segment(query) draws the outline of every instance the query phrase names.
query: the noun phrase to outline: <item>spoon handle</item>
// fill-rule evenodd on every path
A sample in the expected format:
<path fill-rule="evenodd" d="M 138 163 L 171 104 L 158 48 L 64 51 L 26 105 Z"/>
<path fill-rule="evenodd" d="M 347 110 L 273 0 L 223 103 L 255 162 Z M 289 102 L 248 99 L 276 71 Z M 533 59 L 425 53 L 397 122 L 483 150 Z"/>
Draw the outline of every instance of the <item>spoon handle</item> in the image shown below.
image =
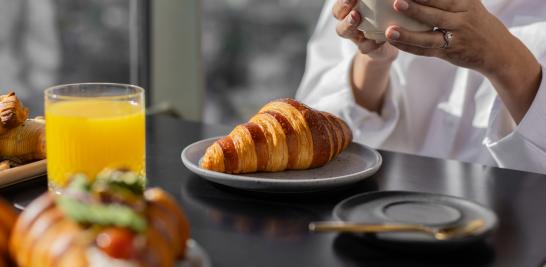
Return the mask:
<path fill-rule="evenodd" d="M 425 227 L 419 225 L 403 224 L 368 224 L 356 223 L 334 222 L 313 222 L 309 224 L 309 230 L 315 232 L 334 232 L 357 233 L 370 233 L 393 232 L 417 232 L 428 233 L 432 234 L 431 230 Z"/>

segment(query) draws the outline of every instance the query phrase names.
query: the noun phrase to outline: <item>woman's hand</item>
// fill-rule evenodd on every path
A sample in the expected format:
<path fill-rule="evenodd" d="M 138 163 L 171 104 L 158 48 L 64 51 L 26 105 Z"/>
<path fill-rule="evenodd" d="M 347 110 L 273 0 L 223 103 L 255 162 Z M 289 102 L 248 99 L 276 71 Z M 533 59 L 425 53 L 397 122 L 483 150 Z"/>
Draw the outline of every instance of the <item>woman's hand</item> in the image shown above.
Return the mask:
<path fill-rule="evenodd" d="M 354 42 L 361 54 L 367 55 L 372 59 L 379 61 L 387 61 L 392 62 L 398 56 L 398 49 L 395 48 L 387 43 L 377 43 L 373 40 L 369 40 L 365 38 L 363 33 L 357 29 L 360 23 L 362 18 L 358 11 L 354 10 L 356 5 L 359 0 L 337 0 L 333 9 L 333 16 L 339 21 L 336 28 L 336 31 L 339 36 L 343 38 L 348 39 Z"/>
<path fill-rule="evenodd" d="M 453 32 L 453 37 L 448 47 L 444 48 L 446 41 L 442 32 L 412 32 L 398 26 L 392 26 L 387 29 L 386 35 L 390 43 L 401 50 L 418 55 L 438 57 L 446 60 L 457 66 L 465 67 L 477 70 L 481 72 L 489 72 L 494 70 L 503 56 L 502 52 L 506 54 L 511 49 L 512 37 L 504 25 L 483 6 L 480 0 L 396 0 L 393 7 L 399 12 L 431 26 Z"/>
<path fill-rule="evenodd" d="M 393 7 L 399 12 L 429 25 L 452 33 L 452 39 L 447 41 L 442 31 L 416 32 L 409 31 L 399 26 L 392 26 L 387 29 L 386 35 L 390 43 L 401 50 L 417 55 L 437 57 L 445 60 L 455 65 L 476 70 L 481 73 L 491 81 L 516 122 L 521 121 L 531 104 L 537 92 L 541 79 L 541 67 L 537 60 L 522 42 L 510 33 L 506 27 L 477 0 L 396 0 Z"/>

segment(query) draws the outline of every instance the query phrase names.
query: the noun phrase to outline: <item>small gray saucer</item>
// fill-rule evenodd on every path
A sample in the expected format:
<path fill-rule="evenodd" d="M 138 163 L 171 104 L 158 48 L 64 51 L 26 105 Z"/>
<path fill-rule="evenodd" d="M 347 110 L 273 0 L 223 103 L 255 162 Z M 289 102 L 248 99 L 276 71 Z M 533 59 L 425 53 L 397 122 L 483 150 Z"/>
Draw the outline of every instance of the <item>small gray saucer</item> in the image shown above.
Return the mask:
<path fill-rule="evenodd" d="M 444 195 L 414 192 L 396 191 L 382 191 L 361 194 L 349 198 L 341 202 L 334 208 L 333 215 L 338 220 L 351 222 L 377 224 L 396 223 L 422 225 L 432 227 L 448 227 L 466 224 L 472 220 L 481 219 L 485 220 L 485 225 L 473 235 L 449 240 L 436 240 L 433 236 L 423 233 L 402 233 L 398 232 L 364 235 L 365 237 L 385 242 L 405 244 L 464 244 L 484 239 L 496 227 L 498 220 L 496 214 L 491 210 L 472 201 L 456 197 Z"/>

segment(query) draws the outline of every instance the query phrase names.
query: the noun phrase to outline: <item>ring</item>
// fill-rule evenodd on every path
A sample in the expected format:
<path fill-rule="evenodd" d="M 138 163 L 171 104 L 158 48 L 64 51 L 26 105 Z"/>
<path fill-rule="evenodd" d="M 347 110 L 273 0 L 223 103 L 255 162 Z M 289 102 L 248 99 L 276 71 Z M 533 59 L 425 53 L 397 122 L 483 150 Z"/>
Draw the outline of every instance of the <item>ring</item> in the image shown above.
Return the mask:
<path fill-rule="evenodd" d="M 441 48 L 445 49 L 449 48 L 452 40 L 453 38 L 453 33 L 449 31 L 445 31 L 444 33 L 443 31 L 443 35 L 445 42 L 444 46 Z"/>
<path fill-rule="evenodd" d="M 445 49 L 446 49 L 450 47 L 451 42 L 453 38 L 454 37 L 453 32 L 443 29 L 439 28 L 435 28 L 434 31 L 438 31 L 442 33 L 445 42 L 443 46 L 440 48 Z"/>

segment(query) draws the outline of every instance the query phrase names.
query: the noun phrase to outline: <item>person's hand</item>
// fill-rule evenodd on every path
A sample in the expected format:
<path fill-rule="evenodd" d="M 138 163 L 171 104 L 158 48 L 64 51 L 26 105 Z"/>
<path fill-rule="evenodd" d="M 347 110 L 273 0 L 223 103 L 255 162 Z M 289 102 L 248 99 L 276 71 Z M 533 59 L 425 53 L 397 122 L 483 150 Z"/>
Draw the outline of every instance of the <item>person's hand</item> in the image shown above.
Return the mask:
<path fill-rule="evenodd" d="M 519 123 L 527 112 L 536 94 L 542 78 L 542 69 L 539 62 L 529 50 L 519 39 L 512 35 L 502 22 L 489 12 L 479 0 L 396 0 L 393 8 L 399 12 L 431 26 L 441 29 L 441 31 L 413 32 L 398 26 L 392 26 L 387 29 L 386 33 L 389 43 L 401 50 L 417 55 L 437 57 L 445 60 L 455 65 L 476 70 L 481 73 L 490 80 L 510 112 L 515 121 Z"/>
<path fill-rule="evenodd" d="M 399 26 L 392 26 L 387 29 L 386 35 L 390 43 L 401 50 L 417 55 L 437 57 L 450 62 L 455 65 L 474 69 L 484 73 L 492 72 L 504 59 L 503 57 L 511 54 L 511 50 L 515 48 L 514 43 L 515 39 L 501 22 L 484 7 L 481 1 L 473 0 L 395 0 L 394 9 L 401 13 L 413 18 L 426 24 L 452 33 L 452 38 L 448 45 L 443 32 L 442 31 L 419 32 L 412 32 Z"/>
<path fill-rule="evenodd" d="M 377 43 L 373 40 L 369 40 L 365 38 L 363 33 L 357 29 L 357 28 L 360 23 L 362 18 L 358 11 L 354 10 L 356 5 L 359 0 L 337 0 L 333 8 L 333 16 L 339 21 L 336 28 L 336 31 L 339 36 L 343 38 L 349 39 L 354 42 L 361 54 L 364 54 L 375 60 L 393 61 L 398 56 L 398 50 L 389 44 L 387 43 Z"/>

